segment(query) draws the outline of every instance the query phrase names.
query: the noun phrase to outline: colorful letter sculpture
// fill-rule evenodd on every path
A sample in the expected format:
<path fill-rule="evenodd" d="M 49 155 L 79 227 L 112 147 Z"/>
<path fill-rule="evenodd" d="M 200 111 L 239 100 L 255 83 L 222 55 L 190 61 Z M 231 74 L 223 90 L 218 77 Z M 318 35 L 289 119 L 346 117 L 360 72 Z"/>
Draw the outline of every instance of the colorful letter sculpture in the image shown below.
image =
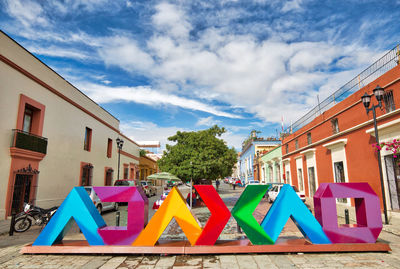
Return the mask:
<path fill-rule="evenodd" d="M 382 229 L 382 223 L 379 199 L 368 183 L 322 183 L 314 196 L 314 205 L 316 217 L 321 224 L 324 231 L 329 238 L 334 243 L 375 243 Z M 355 226 L 345 225 L 338 226 L 336 206 L 336 198 L 354 198 L 357 223 Z"/>
<path fill-rule="evenodd" d="M 214 245 L 225 226 L 229 220 L 231 216 L 230 212 L 212 185 L 194 185 L 195 188 L 206 205 L 210 211 L 211 215 L 204 228 L 202 232 L 196 242 L 196 245 Z"/>
<path fill-rule="evenodd" d="M 126 227 L 119 227 L 107 226 L 83 187 L 74 187 L 50 221 L 37 238 L 32 246 L 49 246 L 62 240 L 75 220 L 90 245 L 115 245 L 154 246 L 173 218 L 181 228 L 192 246 L 214 245 L 232 215 L 243 230 L 253 245 L 273 245 L 276 241 L 290 217 L 304 236 L 313 244 L 352 243 L 375 243 L 382 229 L 382 224 L 379 198 L 367 183 L 322 183 L 314 196 L 315 218 L 290 185 L 285 184 L 260 225 L 252 214 L 271 185 L 248 185 L 230 212 L 212 185 L 196 185 L 195 188 L 210 211 L 211 215 L 203 230 L 178 189 L 174 187 L 147 225 L 148 211 L 148 201 L 140 187 L 94 187 L 95 192 L 103 202 L 128 202 L 128 221 Z M 336 208 L 336 198 L 354 198 L 357 221 L 357 225 L 344 225 L 338 226 Z"/>
<path fill-rule="evenodd" d="M 132 245 L 135 246 L 154 246 L 159 238 L 170 222 L 174 217 L 188 239 L 191 245 L 194 245 L 202 232 L 200 225 L 190 211 L 182 195 L 176 187 L 174 187 L 169 194 L 158 210 L 151 219 L 146 227 L 137 238 Z"/>
<path fill-rule="evenodd" d="M 239 198 L 232 210 L 232 215 L 248 237 L 252 244 L 256 245 L 273 244 L 274 242 L 271 238 L 259 224 L 252 214 L 270 186 L 271 185 L 248 185 Z"/>
<path fill-rule="evenodd" d="M 280 191 L 278 195 L 261 224 L 262 227 L 272 240 L 273 244 L 275 242 L 290 217 L 302 233 L 305 238 L 315 244 L 330 244 L 330 241 L 323 231 L 321 226 L 290 185 L 285 184 Z"/>
<path fill-rule="evenodd" d="M 98 232 L 106 245 L 129 245 L 133 242 L 143 229 L 145 221 L 148 217 L 148 212 L 145 208 L 148 210 L 148 203 L 147 196 L 145 202 L 137 187 L 94 187 L 94 190 L 99 198 L 104 202 L 128 202 L 128 212 L 135 212 L 135 214 L 128 214 L 127 221 L 127 226 L 108 226 L 98 229 Z M 146 203 L 147 207 L 144 207 Z"/>
<path fill-rule="evenodd" d="M 70 228 L 73 220 L 74 219 L 90 245 L 105 245 L 101 237 L 97 232 L 98 228 L 106 226 L 106 224 L 83 187 L 74 187 L 53 216 L 50 221 L 45 227 L 33 244 L 37 246 L 50 246 L 61 241 Z"/>

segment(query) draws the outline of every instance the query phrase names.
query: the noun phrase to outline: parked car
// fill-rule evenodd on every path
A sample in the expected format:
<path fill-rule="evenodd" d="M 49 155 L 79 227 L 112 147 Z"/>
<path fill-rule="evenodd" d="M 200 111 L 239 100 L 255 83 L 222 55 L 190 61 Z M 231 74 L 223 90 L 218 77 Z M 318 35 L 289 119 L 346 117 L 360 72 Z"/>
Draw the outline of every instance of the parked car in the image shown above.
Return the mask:
<path fill-rule="evenodd" d="M 142 181 L 140 182 L 143 189 L 147 197 L 155 196 L 157 193 L 157 189 L 154 187 L 152 182 L 148 181 Z"/>
<path fill-rule="evenodd" d="M 115 181 L 114 186 L 136 186 L 136 181 L 134 180 L 122 179 L 120 179 Z"/>
<path fill-rule="evenodd" d="M 254 180 L 250 180 L 248 183 L 248 185 L 258 185 L 261 183 L 258 181 Z"/>
<path fill-rule="evenodd" d="M 165 190 L 162 194 L 160 198 L 161 199 L 159 199 L 153 203 L 153 210 L 158 210 L 158 209 L 161 205 L 168 195 L 170 191 L 171 190 Z"/>
<path fill-rule="evenodd" d="M 93 202 L 99 213 L 102 214 L 104 211 L 113 210 L 117 211 L 119 206 L 119 204 L 115 202 L 104 202 L 100 200 L 100 199 L 95 192 L 92 186 L 87 186 L 89 187 L 84 187 L 87 192 L 89 196 Z"/>
<path fill-rule="evenodd" d="M 270 203 L 274 202 L 280 191 L 284 185 L 285 184 L 281 184 L 277 185 L 274 185 L 268 192 L 268 196 L 267 198 Z M 291 185 L 293 186 L 291 186 L 302 201 L 305 202 L 305 196 L 304 192 L 300 192 L 297 188 L 298 187 Z"/>

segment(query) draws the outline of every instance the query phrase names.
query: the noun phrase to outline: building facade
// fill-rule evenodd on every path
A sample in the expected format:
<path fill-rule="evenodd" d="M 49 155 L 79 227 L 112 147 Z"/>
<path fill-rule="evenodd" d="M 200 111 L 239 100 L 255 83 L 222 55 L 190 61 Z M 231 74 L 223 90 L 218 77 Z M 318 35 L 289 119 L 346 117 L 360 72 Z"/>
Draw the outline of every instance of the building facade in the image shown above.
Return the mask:
<path fill-rule="evenodd" d="M 261 171 L 260 156 L 274 148 L 282 142 L 271 138 L 264 139 L 264 138 L 257 137 L 257 132 L 253 130 L 249 138 L 244 141 L 242 145 L 242 150 L 240 156 L 239 164 L 240 170 L 240 180 L 246 184 L 252 180 L 260 180 L 262 176 Z"/>
<path fill-rule="evenodd" d="M 139 162 L 139 168 L 140 172 L 139 179 L 143 181 L 143 180 L 147 180 L 147 177 L 153 174 L 158 172 L 158 168 L 157 161 L 150 157 L 146 155 L 147 156 L 141 156 Z M 161 186 L 161 182 L 162 183 L 160 180 L 153 180 L 153 184 Z"/>
<path fill-rule="evenodd" d="M 282 151 L 281 146 L 278 146 L 261 156 L 263 179 L 261 182 L 266 183 L 284 183 L 281 174 L 282 176 Z"/>
<path fill-rule="evenodd" d="M 397 65 L 377 78 L 322 113 L 306 125 L 284 139 L 282 145 L 282 154 L 283 172 L 286 180 L 300 189 L 303 187 L 307 196 L 312 197 L 321 183 L 344 182 L 365 182 L 369 183 L 381 200 L 382 208 L 382 193 L 376 148 L 373 146 L 375 142 L 372 113 L 367 114 L 361 99 L 364 93 L 371 94 L 374 88 L 380 85 L 385 91 L 381 109 L 376 110 L 380 142 L 387 142 L 400 138 L 400 66 Z M 394 157 L 392 152 L 382 149 L 381 154 L 384 188 L 387 208 L 393 211 L 399 211 L 400 191 L 400 174 L 399 159 Z M 344 197 L 338 200 L 338 204 L 349 206 L 354 205 L 354 201 Z M 371 96 L 371 104 L 377 104 L 376 98 Z"/>
<path fill-rule="evenodd" d="M 1 114 L 0 141 L 1 158 L 0 165 L 0 180 L 2 188 L 0 188 L 0 219 L 21 211 L 24 202 L 32 202 L 43 208 L 59 205 L 74 186 L 93 185 L 97 186 L 112 185 L 117 178 L 119 153 L 121 172 L 120 177 L 134 177 L 139 166 L 139 146 L 119 131 L 119 120 L 106 111 L 4 33 L 0 31 L 0 110 Z M 124 141 L 122 150 L 118 152 L 116 141 L 117 137 Z"/>

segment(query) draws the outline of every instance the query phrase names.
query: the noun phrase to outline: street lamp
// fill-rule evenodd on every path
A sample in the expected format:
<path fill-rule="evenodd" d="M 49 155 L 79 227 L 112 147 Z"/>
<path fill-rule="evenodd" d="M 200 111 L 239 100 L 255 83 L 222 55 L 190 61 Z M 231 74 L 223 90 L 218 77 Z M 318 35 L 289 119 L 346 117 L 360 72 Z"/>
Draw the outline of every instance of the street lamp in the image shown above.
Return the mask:
<path fill-rule="evenodd" d="M 373 94 L 376 98 L 379 104 L 375 105 L 374 106 L 373 104 L 371 108 L 369 108 L 371 101 L 371 96 L 366 93 L 361 97 L 361 99 L 366 110 L 367 114 L 371 111 L 373 112 L 373 117 L 375 136 L 377 145 L 379 145 L 379 139 L 377 126 L 376 115 L 375 109 L 379 107 L 380 108 L 382 108 L 382 101 L 384 93 L 384 89 L 377 85 L 377 87 L 373 90 Z M 382 169 L 381 158 L 381 154 L 379 148 L 378 151 L 378 163 L 379 169 L 380 179 L 382 194 L 382 199 L 383 203 L 385 220 L 385 224 L 389 224 L 387 213 L 386 200 L 384 185 Z"/>
<path fill-rule="evenodd" d="M 118 151 L 118 173 L 117 180 L 119 179 L 120 171 L 120 152 L 123 146 L 124 141 L 118 137 L 116 140 Z"/>

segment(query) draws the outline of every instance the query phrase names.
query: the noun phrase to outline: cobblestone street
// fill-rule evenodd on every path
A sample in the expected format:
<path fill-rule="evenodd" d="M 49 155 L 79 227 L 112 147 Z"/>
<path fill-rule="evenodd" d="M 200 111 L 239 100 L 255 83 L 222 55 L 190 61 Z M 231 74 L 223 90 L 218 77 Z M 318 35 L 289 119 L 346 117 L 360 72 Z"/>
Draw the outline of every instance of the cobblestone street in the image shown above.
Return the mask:
<path fill-rule="evenodd" d="M 395 268 L 400 268 L 400 237 L 394 233 L 382 231 L 379 238 L 380 241 L 389 243 L 392 249 L 391 253 L 339 253 L 309 254 L 305 253 L 285 254 L 251 255 L 156 255 L 117 255 L 113 256 L 107 255 L 21 255 L 19 252 L 23 244 L 34 241 L 40 230 L 34 229 L 25 234 L 17 234 L 14 238 L 7 235 L 0 236 L 0 268 L 99 268 L 103 269 L 124 268 L 225 268 L 231 269 L 236 268 L 345 268 L 374 268 L 378 267 Z M 240 195 L 243 189 L 239 188 L 232 190 L 229 185 L 222 183 L 220 193 L 221 197 L 227 205 L 230 210 Z M 245 235 L 238 232 L 235 220 L 231 218 L 219 239 L 240 239 Z M 176 222 L 172 221 L 162 236 L 162 239 L 183 239 L 184 235 Z M 300 232 L 290 219 L 282 232 L 281 237 L 302 237 Z M 192 209 L 196 216 L 203 226 L 208 218 L 209 212 L 206 206 Z M 264 217 L 270 205 L 264 199 L 253 214 L 259 222 Z M 67 234 L 68 239 L 83 239 L 76 229 Z M 109 224 L 113 222 L 115 213 L 104 214 L 105 221 Z M 185 186 L 180 189 L 185 197 L 189 189 Z M 127 217 L 122 212 L 122 222 Z M 153 201 L 159 197 L 150 199 L 151 206 Z"/>

